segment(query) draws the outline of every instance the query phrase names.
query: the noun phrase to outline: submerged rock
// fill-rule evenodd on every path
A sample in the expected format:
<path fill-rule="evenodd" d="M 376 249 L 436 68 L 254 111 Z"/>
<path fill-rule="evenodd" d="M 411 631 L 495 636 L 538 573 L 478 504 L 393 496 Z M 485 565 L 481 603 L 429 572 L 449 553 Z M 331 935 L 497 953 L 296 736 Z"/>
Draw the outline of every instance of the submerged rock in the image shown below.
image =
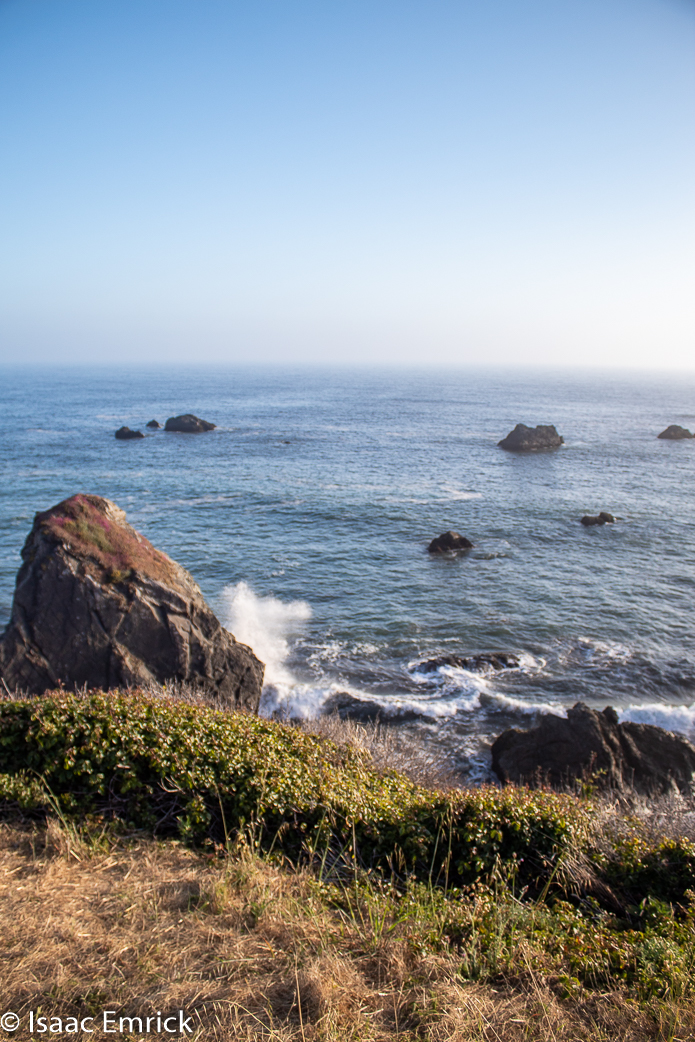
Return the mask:
<path fill-rule="evenodd" d="M 457 532 L 449 531 L 432 540 L 428 547 L 428 553 L 440 553 L 449 551 L 466 550 L 472 549 L 475 545 L 469 540 Z"/>
<path fill-rule="evenodd" d="M 678 425 L 670 425 L 656 437 L 662 440 L 677 440 L 690 439 L 695 437 L 689 430 Z"/>
<path fill-rule="evenodd" d="M 611 514 L 607 512 L 602 512 L 596 516 L 586 515 L 581 518 L 581 524 L 587 527 L 591 526 L 602 525 L 615 522 L 615 517 Z"/>
<path fill-rule="evenodd" d="M 505 438 L 498 442 L 498 446 L 510 451 L 523 452 L 542 451 L 557 448 L 564 444 L 564 438 L 558 434 L 554 425 L 537 425 L 534 429 L 520 423 Z"/>
<path fill-rule="evenodd" d="M 471 656 L 445 655 L 419 662 L 415 668 L 417 672 L 429 673 L 437 671 L 441 666 L 450 666 L 476 672 L 482 672 L 488 669 L 500 670 L 520 667 L 520 660 L 517 655 L 505 652 L 494 652 L 477 654 Z"/>
<path fill-rule="evenodd" d="M 156 429 L 161 429 L 161 424 L 157 420 L 153 419 L 146 424 L 147 428 Z"/>
<path fill-rule="evenodd" d="M 23 561 L 17 580 L 10 622 L 0 641 L 0 675 L 8 687 L 36 694 L 58 686 L 109 689 L 178 680 L 219 698 L 228 706 L 257 711 L 265 668 L 249 647 L 239 643 L 216 619 L 190 574 L 127 524 L 125 512 L 110 501 L 94 495 L 76 495 L 45 512 L 37 514 L 22 552 Z"/>
<path fill-rule="evenodd" d="M 609 706 L 600 713 L 580 702 L 568 711 L 567 719 L 550 715 L 544 716 L 538 726 L 527 731 L 509 729 L 497 738 L 492 747 L 492 767 L 502 782 L 536 785 L 548 784 L 560 789 L 573 781 L 588 776 L 603 787 L 623 791 L 636 790 L 647 795 L 675 791 L 689 793 L 695 779 L 695 746 L 682 737 L 652 725 L 627 722 L 619 724 L 617 712 Z"/>
<path fill-rule="evenodd" d="M 126 426 L 123 426 L 115 432 L 115 439 L 122 440 L 142 439 L 145 437 L 143 433 L 139 431 L 133 430 Z"/>
<path fill-rule="evenodd" d="M 165 431 L 187 433 L 200 433 L 210 431 L 216 429 L 216 425 L 207 421 L 201 419 L 191 414 L 184 414 L 167 419 L 165 425 Z"/>

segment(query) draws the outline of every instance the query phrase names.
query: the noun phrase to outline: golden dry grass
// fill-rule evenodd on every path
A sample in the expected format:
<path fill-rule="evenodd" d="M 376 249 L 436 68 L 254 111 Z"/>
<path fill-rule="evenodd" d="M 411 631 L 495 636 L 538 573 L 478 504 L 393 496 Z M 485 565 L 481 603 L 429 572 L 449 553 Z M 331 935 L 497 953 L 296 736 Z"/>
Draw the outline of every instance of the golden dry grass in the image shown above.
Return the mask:
<path fill-rule="evenodd" d="M 396 923 L 387 931 L 331 907 L 312 875 L 267 863 L 242 850 L 234 857 L 208 861 L 175 844 L 142 840 L 93 854 L 55 822 L 46 830 L 0 825 L 0 1013 L 9 1009 L 21 1015 L 22 1027 L 10 1037 L 28 1041 L 27 1018 L 30 1008 L 57 1017 L 94 1015 L 106 1008 L 134 1018 L 183 1008 L 195 1023 L 194 1038 L 209 1040 L 276 1040 L 280 1042 L 416 1042 L 636 1042 L 653 1038 L 682 1042 L 695 1039 L 695 1010 L 663 1006 L 650 1015 L 623 993 L 595 994 L 581 990 L 565 1000 L 528 954 L 520 950 L 518 975 L 489 984 L 469 983 L 460 976 L 461 959 L 453 949 L 434 953 Z M 99 1030 L 96 1019 L 91 1039 L 113 1038 Z"/>

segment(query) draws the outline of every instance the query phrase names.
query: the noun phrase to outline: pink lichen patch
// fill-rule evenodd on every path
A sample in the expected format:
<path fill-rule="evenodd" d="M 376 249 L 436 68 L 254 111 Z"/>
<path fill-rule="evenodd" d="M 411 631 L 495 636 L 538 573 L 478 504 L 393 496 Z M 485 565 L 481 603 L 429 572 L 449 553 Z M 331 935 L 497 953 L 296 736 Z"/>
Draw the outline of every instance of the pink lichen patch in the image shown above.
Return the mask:
<path fill-rule="evenodd" d="M 169 585 L 178 585 L 179 581 L 174 564 L 165 554 L 155 549 L 149 541 L 130 526 L 107 517 L 109 503 L 96 495 L 78 494 L 37 515 L 35 524 L 43 532 L 68 547 L 71 553 L 95 566 L 101 580 L 114 583 L 126 581 L 136 573 Z"/>

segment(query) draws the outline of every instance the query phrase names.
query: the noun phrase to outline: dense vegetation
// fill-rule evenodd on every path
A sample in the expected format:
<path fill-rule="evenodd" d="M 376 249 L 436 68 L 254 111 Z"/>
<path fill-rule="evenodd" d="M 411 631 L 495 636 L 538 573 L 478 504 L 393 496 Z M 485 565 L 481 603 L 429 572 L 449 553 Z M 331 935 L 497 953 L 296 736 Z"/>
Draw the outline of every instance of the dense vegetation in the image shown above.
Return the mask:
<path fill-rule="evenodd" d="M 0 793 L 6 812 L 36 817 L 47 813 L 86 829 L 138 830 L 179 839 L 202 853 L 221 854 L 240 841 L 261 852 L 313 867 L 333 906 L 367 908 L 383 922 L 417 918 L 420 942 L 459 952 L 463 977 L 491 978 L 513 964 L 522 940 L 546 959 L 564 988 L 632 985 L 643 998 L 695 994 L 695 845 L 683 834 L 660 834 L 629 814 L 607 816 L 598 797 L 520 788 L 430 789 L 396 772 L 376 769 L 368 753 L 283 724 L 138 693 L 54 694 L 34 700 L 15 699 L 0 703 Z"/>

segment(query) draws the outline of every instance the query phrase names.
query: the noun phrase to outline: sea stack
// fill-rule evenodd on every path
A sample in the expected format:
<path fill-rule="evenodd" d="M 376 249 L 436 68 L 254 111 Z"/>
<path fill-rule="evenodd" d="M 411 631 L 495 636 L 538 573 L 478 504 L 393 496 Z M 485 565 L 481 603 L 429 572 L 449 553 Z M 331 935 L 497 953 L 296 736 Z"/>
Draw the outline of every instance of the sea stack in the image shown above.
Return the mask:
<path fill-rule="evenodd" d="M 175 681 L 185 682 L 201 693 L 216 697 L 226 706 L 257 712 L 265 668 L 249 647 L 237 642 L 212 613 L 191 575 L 127 523 L 125 512 L 108 500 L 95 495 L 77 494 L 42 513 L 38 513 L 22 552 L 23 563 L 18 574 L 10 622 L 0 641 L 0 676 L 8 688 L 38 694 L 55 687 L 109 689 Z"/>
<path fill-rule="evenodd" d="M 171 432 L 188 433 L 201 433 L 214 430 L 217 425 L 201 419 L 192 414 L 183 414 L 181 415 L 167 419 L 165 425 L 165 431 Z"/>
<path fill-rule="evenodd" d="M 558 448 L 564 444 L 564 438 L 558 434 L 554 425 L 537 425 L 534 429 L 520 423 L 504 438 L 497 445 L 508 451 L 519 452 L 527 452 L 544 451 Z"/>
<path fill-rule="evenodd" d="M 448 531 L 432 540 L 428 547 L 428 553 L 441 553 L 450 551 L 469 550 L 473 548 L 474 544 L 465 537 L 454 531 Z"/>
<path fill-rule="evenodd" d="M 695 437 L 689 430 L 678 425 L 670 425 L 656 437 L 661 440 L 678 440 L 691 439 Z"/>
<path fill-rule="evenodd" d="M 601 526 L 607 524 L 611 524 L 615 522 L 615 517 L 607 512 L 603 511 L 597 515 L 586 515 L 581 518 L 581 524 L 586 527 L 597 526 Z"/>
<path fill-rule="evenodd" d="M 115 438 L 118 440 L 124 440 L 143 439 L 144 435 L 141 431 L 133 430 L 126 426 L 123 426 L 115 432 Z"/>

